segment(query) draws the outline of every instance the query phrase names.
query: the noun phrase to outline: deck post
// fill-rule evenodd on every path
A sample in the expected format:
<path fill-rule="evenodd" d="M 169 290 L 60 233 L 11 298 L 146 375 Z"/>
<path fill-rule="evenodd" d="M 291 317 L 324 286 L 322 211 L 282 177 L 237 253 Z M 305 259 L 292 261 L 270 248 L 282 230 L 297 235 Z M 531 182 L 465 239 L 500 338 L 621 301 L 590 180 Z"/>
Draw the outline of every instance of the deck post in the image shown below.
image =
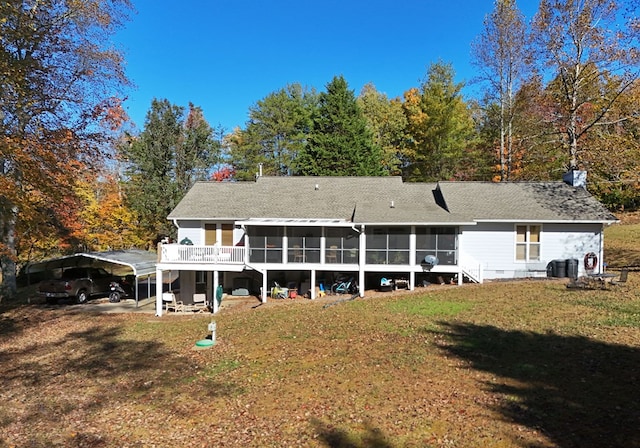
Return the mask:
<path fill-rule="evenodd" d="M 160 317 L 162 315 L 163 299 L 162 301 L 163 285 L 163 270 L 156 268 L 156 316 Z"/>

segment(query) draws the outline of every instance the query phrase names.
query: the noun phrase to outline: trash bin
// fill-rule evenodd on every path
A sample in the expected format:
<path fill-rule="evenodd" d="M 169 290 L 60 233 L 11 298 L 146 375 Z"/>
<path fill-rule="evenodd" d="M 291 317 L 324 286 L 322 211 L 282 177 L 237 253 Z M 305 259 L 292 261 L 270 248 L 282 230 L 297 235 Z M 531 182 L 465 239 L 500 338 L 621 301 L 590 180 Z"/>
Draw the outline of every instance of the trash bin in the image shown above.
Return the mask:
<path fill-rule="evenodd" d="M 555 263 L 551 262 L 549 262 L 546 267 L 547 277 L 555 277 L 555 268 L 554 270 Z"/>
<path fill-rule="evenodd" d="M 579 263 L 578 259 L 567 259 L 566 262 L 566 271 L 567 277 L 568 277 L 572 279 L 577 279 L 578 277 L 578 273 Z"/>
<path fill-rule="evenodd" d="M 565 259 L 560 259 L 556 260 L 551 261 L 554 265 L 554 277 L 556 277 L 563 278 L 567 276 L 567 268 L 566 270 L 567 263 Z"/>

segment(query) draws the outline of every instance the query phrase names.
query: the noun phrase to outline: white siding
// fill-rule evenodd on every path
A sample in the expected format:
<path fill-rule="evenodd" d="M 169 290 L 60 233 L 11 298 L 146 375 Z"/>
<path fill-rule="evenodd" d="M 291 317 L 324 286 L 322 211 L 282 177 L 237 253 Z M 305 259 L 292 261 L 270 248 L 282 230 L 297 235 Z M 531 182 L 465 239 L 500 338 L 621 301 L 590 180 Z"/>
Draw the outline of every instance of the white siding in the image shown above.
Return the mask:
<path fill-rule="evenodd" d="M 199 221 L 179 221 L 178 224 L 179 225 L 177 242 L 182 241 L 186 236 L 192 241 L 194 245 L 205 245 L 205 227 L 203 222 Z M 244 231 L 240 228 L 233 228 L 233 244 L 236 245 L 241 242 L 244 236 Z M 222 238 L 219 234 L 217 238 Z M 208 222 L 208 224 L 213 224 L 215 223 Z M 219 228 L 217 232 L 220 232 Z"/>
<path fill-rule="evenodd" d="M 602 262 L 601 258 L 602 228 L 601 224 L 548 224 L 543 227 L 542 253 L 548 260 L 561 259 L 578 259 L 579 275 L 584 274 L 584 266 L 583 261 L 586 254 L 592 252 L 598 256 L 598 265 L 596 269 L 600 272 L 600 267 Z"/>
<path fill-rule="evenodd" d="M 461 228 L 460 243 L 460 251 L 475 259 L 483 266 L 484 278 L 489 279 L 509 278 L 529 276 L 546 276 L 546 265 L 554 259 L 578 259 L 579 275 L 584 273 L 583 259 L 587 253 L 592 252 L 598 255 L 598 263 L 601 264 L 601 234 L 602 226 L 598 224 L 542 224 L 541 243 L 541 260 L 537 262 L 524 262 L 515 260 L 515 223 L 480 223 L 476 226 L 466 226 Z"/>
<path fill-rule="evenodd" d="M 178 226 L 179 224 L 177 240 L 178 243 L 185 238 L 191 240 L 194 245 L 204 245 L 204 227 L 200 221 L 178 221 Z"/>

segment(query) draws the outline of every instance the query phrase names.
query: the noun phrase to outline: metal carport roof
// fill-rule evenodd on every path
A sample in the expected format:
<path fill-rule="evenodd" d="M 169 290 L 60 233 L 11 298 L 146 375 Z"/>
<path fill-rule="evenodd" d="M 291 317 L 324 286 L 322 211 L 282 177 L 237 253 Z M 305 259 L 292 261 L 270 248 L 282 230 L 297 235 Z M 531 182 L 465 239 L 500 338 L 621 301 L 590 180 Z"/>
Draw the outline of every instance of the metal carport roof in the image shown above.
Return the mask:
<path fill-rule="evenodd" d="M 142 250 L 133 249 L 131 250 L 122 250 L 99 252 L 94 252 L 78 253 L 71 255 L 55 258 L 31 264 L 27 268 L 27 273 L 32 273 L 75 266 L 80 266 L 86 263 L 91 265 L 96 260 L 102 262 L 126 266 L 132 269 L 133 273 L 136 277 L 140 277 L 155 274 L 157 258 L 156 253 Z"/>

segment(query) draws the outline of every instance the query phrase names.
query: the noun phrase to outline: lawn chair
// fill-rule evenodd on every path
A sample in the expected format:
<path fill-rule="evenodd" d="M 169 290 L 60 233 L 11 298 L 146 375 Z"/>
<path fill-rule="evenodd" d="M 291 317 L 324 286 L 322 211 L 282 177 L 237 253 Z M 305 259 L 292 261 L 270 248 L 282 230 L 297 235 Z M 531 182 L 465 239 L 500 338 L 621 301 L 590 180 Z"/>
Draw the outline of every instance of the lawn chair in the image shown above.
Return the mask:
<path fill-rule="evenodd" d="M 208 301 L 206 299 L 206 294 L 202 293 L 197 293 L 193 295 L 193 304 L 185 305 L 185 311 L 188 311 L 202 313 L 208 311 L 209 307 Z"/>
<path fill-rule="evenodd" d="M 174 293 L 172 292 L 162 293 L 163 304 L 164 303 L 166 312 L 170 311 L 179 312 L 184 312 L 184 305 L 182 301 L 177 301 Z"/>
<path fill-rule="evenodd" d="M 303 252 L 300 246 L 299 245 L 295 245 L 293 246 L 294 252 L 293 250 L 294 256 L 294 262 L 304 262 L 306 261 L 306 257 Z"/>
<path fill-rule="evenodd" d="M 628 268 L 623 268 L 618 279 L 612 279 L 610 283 L 612 285 L 622 285 L 626 283 L 627 281 L 629 271 Z"/>

